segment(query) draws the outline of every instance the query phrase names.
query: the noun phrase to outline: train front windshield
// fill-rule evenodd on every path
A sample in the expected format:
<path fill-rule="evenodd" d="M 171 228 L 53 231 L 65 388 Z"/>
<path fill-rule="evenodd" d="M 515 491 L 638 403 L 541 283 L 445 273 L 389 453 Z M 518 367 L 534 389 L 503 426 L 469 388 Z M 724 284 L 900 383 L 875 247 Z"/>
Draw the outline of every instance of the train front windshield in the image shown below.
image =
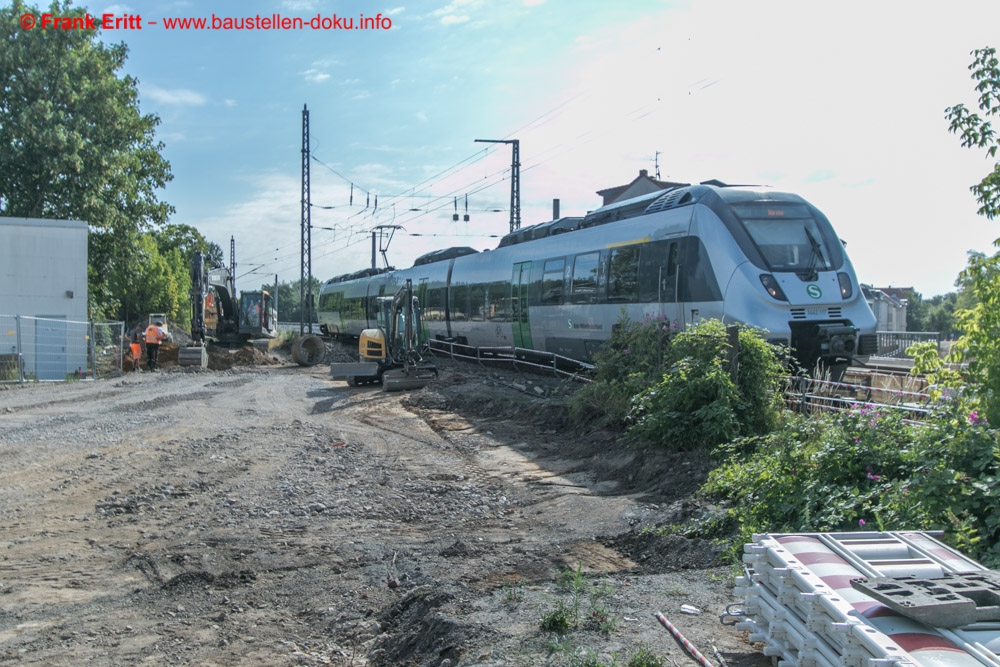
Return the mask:
<path fill-rule="evenodd" d="M 780 202 L 754 202 L 732 205 L 732 210 L 741 221 L 772 272 L 811 273 L 839 268 L 841 261 L 840 248 L 831 246 L 832 230 L 827 230 L 829 223 L 825 220 L 818 220 L 809 207 L 803 204 Z"/>

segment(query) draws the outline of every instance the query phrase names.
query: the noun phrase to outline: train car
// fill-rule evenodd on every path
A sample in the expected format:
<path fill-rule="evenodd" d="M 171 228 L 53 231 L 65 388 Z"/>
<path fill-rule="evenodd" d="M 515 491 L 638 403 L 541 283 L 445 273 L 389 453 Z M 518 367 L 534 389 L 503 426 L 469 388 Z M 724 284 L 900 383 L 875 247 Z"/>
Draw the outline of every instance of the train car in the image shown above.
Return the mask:
<path fill-rule="evenodd" d="M 624 312 L 631 320 L 659 319 L 679 329 L 700 320 L 713 318 L 761 328 L 770 341 L 789 346 L 802 366 L 839 369 L 876 352 L 875 318 L 863 295 L 845 249 L 825 215 L 799 196 L 760 187 L 734 187 L 700 184 L 659 191 L 597 209 L 583 217 L 566 217 L 518 230 L 504 237 L 496 249 L 478 252 L 470 248 L 450 248 L 423 255 L 408 269 L 368 270 L 328 280 L 320 290 L 318 314 L 321 330 L 328 335 L 355 336 L 375 323 L 375 298 L 393 293 L 405 279 L 413 280 L 422 308 L 429 337 L 481 347 L 508 346 L 549 352 L 590 362 Z"/>

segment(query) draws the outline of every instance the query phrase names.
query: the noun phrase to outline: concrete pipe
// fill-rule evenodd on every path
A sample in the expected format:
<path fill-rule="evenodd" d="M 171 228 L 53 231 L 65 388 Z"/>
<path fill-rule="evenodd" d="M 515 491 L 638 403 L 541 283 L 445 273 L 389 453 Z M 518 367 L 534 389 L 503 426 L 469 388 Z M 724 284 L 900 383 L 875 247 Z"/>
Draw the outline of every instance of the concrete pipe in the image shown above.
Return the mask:
<path fill-rule="evenodd" d="M 292 359 L 301 366 L 312 366 L 321 363 L 326 355 L 326 345 L 321 337 L 314 335 L 305 335 L 297 338 L 293 341 L 291 352 Z"/>

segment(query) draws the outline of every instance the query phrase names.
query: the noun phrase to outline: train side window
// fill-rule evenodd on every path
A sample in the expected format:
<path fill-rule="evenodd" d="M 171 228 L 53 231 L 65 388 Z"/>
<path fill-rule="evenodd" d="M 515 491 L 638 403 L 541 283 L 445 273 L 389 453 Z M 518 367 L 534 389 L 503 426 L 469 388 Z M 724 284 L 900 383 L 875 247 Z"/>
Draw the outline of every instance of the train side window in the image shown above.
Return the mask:
<path fill-rule="evenodd" d="M 429 321 L 440 321 L 445 319 L 444 304 L 444 288 L 432 288 L 427 290 L 427 304 L 423 309 L 423 318 Z"/>
<path fill-rule="evenodd" d="M 636 302 L 638 294 L 638 280 L 639 246 L 629 246 L 611 250 L 607 291 L 608 301 L 617 303 L 628 302 Z"/>
<path fill-rule="evenodd" d="M 678 262 L 679 243 L 676 241 L 671 242 L 668 254 L 667 275 L 672 276 L 676 275 Z"/>
<path fill-rule="evenodd" d="M 665 279 L 668 272 L 669 242 L 660 240 L 647 243 L 640 246 L 639 281 L 639 301 L 645 303 L 657 302 L 660 297 L 660 281 Z"/>
<path fill-rule="evenodd" d="M 465 285 L 452 286 L 452 302 L 450 312 L 450 317 L 452 321 L 464 321 L 468 320 L 469 306 L 468 298 L 469 288 Z"/>
<path fill-rule="evenodd" d="M 510 284 L 506 282 L 494 282 L 489 285 L 489 303 L 487 317 L 492 322 L 505 322 L 508 320 Z"/>
<path fill-rule="evenodd" d="M 571 297 L 573 303 L 596 303 L 597 289 L 597 280 L 600 252 L 595 252 L 574 257 L 571 287 Z"/>
<path fill-rule="evenodd" d="M 541 303 L 544 305 L 558 305 L 562 303 L 565 272 L 565 258 L 559 258 L 557 259 L 547 260 L 544 265 L 541 292 Z"/>
<path fill-rule="evenodd" d="M 347 312 L 347 318 L 355 320 L 361 320 L 365 319 L 365 312 L 363 303 L 364 299 L 359 297 L 345 299 L 345 304 Z"/>
<path fill-rule="evenodd" d="M 474 285 L 470 287 L 470 319 L 473 321 L 484 321 L 486 312 L 488 311 L 488 302 L 486 285 Z"/>

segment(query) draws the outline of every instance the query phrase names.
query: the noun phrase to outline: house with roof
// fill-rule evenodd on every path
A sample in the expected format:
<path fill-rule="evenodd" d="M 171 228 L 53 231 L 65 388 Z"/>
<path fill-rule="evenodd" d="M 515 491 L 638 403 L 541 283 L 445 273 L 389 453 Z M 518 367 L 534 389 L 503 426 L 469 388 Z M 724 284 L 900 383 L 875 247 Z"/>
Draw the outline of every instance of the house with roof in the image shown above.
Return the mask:
<path fill-rule="evenodd" d="M 646 169 L 641 169 L 637 177 L 627 184 L 601 190 L 596 193 L 602 197 L 604 206 L 654 192 L 690 185 L 686 183 L 663 181 L 650 177 Z"/>
<path fill-rule="evenodd" d="M 909 288 L 879 288 L 866 285 L 862 285 L 862 291 L 877 320 L 877 330 L 881 332 L 903 332 L 907 330 L 907 308 Z"/>

